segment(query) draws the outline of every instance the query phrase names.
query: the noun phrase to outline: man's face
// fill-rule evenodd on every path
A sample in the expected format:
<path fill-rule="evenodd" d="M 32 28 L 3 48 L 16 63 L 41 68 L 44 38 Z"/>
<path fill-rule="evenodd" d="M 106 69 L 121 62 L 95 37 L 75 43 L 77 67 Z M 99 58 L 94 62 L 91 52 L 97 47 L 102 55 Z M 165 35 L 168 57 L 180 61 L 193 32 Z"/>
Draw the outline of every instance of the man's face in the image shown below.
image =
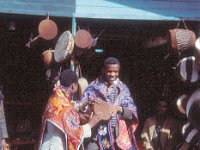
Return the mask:
<path fill-rule="evenodd" d="M 165 115 L 167 111 L 168 107 L 168 105 L 166 101 L 159 101 L 156 107 L 156 111 L 157 115 Z"/>
<path fill-rule="evenodd" d="M 114 83 L 114 81 L 116 81 L 119 75 L 120 66 L 117 64 L 107 64 L 105 67 L 104 73 L 106 80 L 110 85 Z"/>

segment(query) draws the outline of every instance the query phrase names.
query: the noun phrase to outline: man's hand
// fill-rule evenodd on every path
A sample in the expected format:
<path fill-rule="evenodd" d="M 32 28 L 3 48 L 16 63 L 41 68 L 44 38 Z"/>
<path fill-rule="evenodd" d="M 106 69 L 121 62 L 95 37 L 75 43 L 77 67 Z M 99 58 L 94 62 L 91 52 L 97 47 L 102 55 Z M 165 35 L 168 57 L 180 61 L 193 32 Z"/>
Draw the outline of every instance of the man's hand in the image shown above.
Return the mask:
<path fill-rule="evenodd" d="M 114 116 L 118 113 L 122 113 L 123 110 L 121 106 L 114 105 L 110 105 L 111 108 L 109 110 L 110 115 L 113 116 Z"/>
<path fill-rule="evenodd" d="M 6 147 L 7 143 L 5 139 L 3 139 L 1 140 L 2 150 L 6 150 Z"/>
<path fill-rule="evenodd" d="M 90 119 L 88 123 L 92 129 L 94 126 L 95 126 L 101 121 L 102 115 L 101 113 L 97 114 L 94 114 L 93 111 L 90 117 Z"/>

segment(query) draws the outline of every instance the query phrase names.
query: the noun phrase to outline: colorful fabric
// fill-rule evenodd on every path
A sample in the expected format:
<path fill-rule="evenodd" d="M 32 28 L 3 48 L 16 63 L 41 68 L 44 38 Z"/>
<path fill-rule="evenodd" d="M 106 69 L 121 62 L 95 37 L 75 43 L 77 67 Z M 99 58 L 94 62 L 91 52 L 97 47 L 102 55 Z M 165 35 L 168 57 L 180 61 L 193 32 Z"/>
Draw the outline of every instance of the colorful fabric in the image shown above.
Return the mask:
<path fill-rule="evenodd" d="M 108 92 L 108 88 L 107 84 L 102 77 L 101 77 L 91 83 L 86 90 L 83 95 L 80 102 L 84 103 L 88 101 L 88 100 L 101 99 L 107 101 L 108 103 L 128 108 L 131 111 L 134 118 L 137 118 L 137 111 L 136 106 L 133 99 L 132 98 L 130 93 L 128 87 L 124 84 L 118 79 L 117 80 L 113 86 L 112 90 L 114 90 Z M 112 117 L 112 119 L 107 123 L 106 123 L 98 128 L 98 132 L 97 136 L 99 145 L 101 150 L 113 150 L 115 149 L 114 142 L 115 141 L 117 137 L 113 136 L 112 125 L 115 124 L 120 127 L 123 127 L 118 125 L 120 120 L 124 120 L 126 123 L 126 119 L 122 116 L 117 114 L 116 116 Z M 130 132 L 129 136 L 130 136 L 129 142 L 134 143 L 136 143 L 135 140 L 133 132 Z M 137 122 L 131 125 L 135 127 L 127 126 L 122 129 L 127 130 L 127 134 L 130 128 L 136 128 L 137 124 Z M 126 138 L 123 136 L 128 136 L 124 134 L 122 136 L 120 133 L 117 143 L 121 139 Z M 130 150 L 137 149 L 137 148 L 136 144 L 133 144 L 130 148 Z M 112 138 L 115 137 L 115 139 Z"/>
<path fill-rule="evenodd" d="M 46 106 L 46 108 L 44 112 L 42 126 L 41 142 L 42 144 L 43 133 L 44 135 L 44 130 L 46 126 L 46 121 L 48 120 L 55 124 L 58 127 L 64 131 L 66 137 L 66 144 L 68 148 L 66 149 L 71 150 L 77 150 L 79 147 L 82 141 L 83 137 L 83 130 L 82 126 L 80 126 L 79 116 L 77 110 L 75 110 L 71 99 L 69 94 L 64 88 L 60 86 L 55 89 Z"/>

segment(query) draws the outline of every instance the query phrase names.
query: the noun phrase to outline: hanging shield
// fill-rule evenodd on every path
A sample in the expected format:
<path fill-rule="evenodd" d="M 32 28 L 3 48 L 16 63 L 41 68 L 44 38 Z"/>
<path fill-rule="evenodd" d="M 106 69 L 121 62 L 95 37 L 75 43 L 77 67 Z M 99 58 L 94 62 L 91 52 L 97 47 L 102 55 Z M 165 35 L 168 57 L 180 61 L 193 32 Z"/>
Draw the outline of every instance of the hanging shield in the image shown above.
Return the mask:
<path fill-rule="evenodd" d="M 189 56 L 191 57 L 188 57 L 181 59 L 176 68 L 176 73 L 179 79 L 181 79 L 181 81 L 188 83 L 194 83 L 198 81 L 199 80 L 199 76 L 196 63 L 195 61 L 195 57 L 193 56 Z"/>
<path fill-rule="evenodd" d="M 73 51 L 74 45 L 74 40 L 72 34 L 68 31 L 64 31 L 66 32 L 63 32 L 61 36 L 59 38 L 56 44 L 55 49 L 54 58 L 56 62 L 62 62 L 67 60 L 71 55 Z"/>

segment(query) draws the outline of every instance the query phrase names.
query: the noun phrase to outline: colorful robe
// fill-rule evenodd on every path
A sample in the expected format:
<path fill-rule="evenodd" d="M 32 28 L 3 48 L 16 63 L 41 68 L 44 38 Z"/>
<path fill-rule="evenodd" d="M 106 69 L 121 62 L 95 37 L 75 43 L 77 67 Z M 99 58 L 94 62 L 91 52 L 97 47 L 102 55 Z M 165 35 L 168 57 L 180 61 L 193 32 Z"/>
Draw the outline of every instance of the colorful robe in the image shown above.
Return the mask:
<path fill-rule="evenodd" d="M 77 150 L 82 142 L 83 138 L 83 130 L 82 126 L 80 126 L 79 116 L 77 110 L 75 110 L 71 99 L 69 94 L 62 86 L 55 88 L 46 106 L 46 108 L 43 115 L 42 126 L 41 136 L 40 145 L 40 147 L 43 142 L 43 138 L 47 120 L 54 124 L 56 126 L 64 132 L 66 141 L 66 146 L 67 150 Z"/>
<path fill-rule="evenodd" d="M 124 84 L 118 79 L 115 83 L 115 85 L 119 92 L 110 94 L 107 89 L 108 89 L 107 84 L 103 79 L 102 77 L 101 77 L 91 83 L 86 90 L 83 95 L 80 102 L 85 103 L 89 100 L 99 99 L 99 98 L 106 101 L 111 104 L 117 105 L 123 107 L 123 109 L 127 109 L 131 111 L 133 116 L 134 120 L 128 120 L 119 115 L 114 116 L 116 117 L 117 124 L 119 128 L 118 135 L 117 139 L 113 139 L 113 133 L 111 127 L 111 120 L 107 123 L 103 125 L 101 125 L 98 129 L 97 137 L 99 146 L 101 150 L 115 150 L 114 141 L 116 140 L 117 145 L 122 149 L 131 150 L 135 150 L 137 149 L 136 140 L 135 142 L 134 132 L 136 129 L 138 121 L 137 116 L 137 111 L 135 103 L 130 94 L 128 87 Z M 127 126 L 127 121 L 132 121 L 131 125 Z M 116 98 L 111 98 L 112 100 L 109 98 L 114 96 Z"/>

